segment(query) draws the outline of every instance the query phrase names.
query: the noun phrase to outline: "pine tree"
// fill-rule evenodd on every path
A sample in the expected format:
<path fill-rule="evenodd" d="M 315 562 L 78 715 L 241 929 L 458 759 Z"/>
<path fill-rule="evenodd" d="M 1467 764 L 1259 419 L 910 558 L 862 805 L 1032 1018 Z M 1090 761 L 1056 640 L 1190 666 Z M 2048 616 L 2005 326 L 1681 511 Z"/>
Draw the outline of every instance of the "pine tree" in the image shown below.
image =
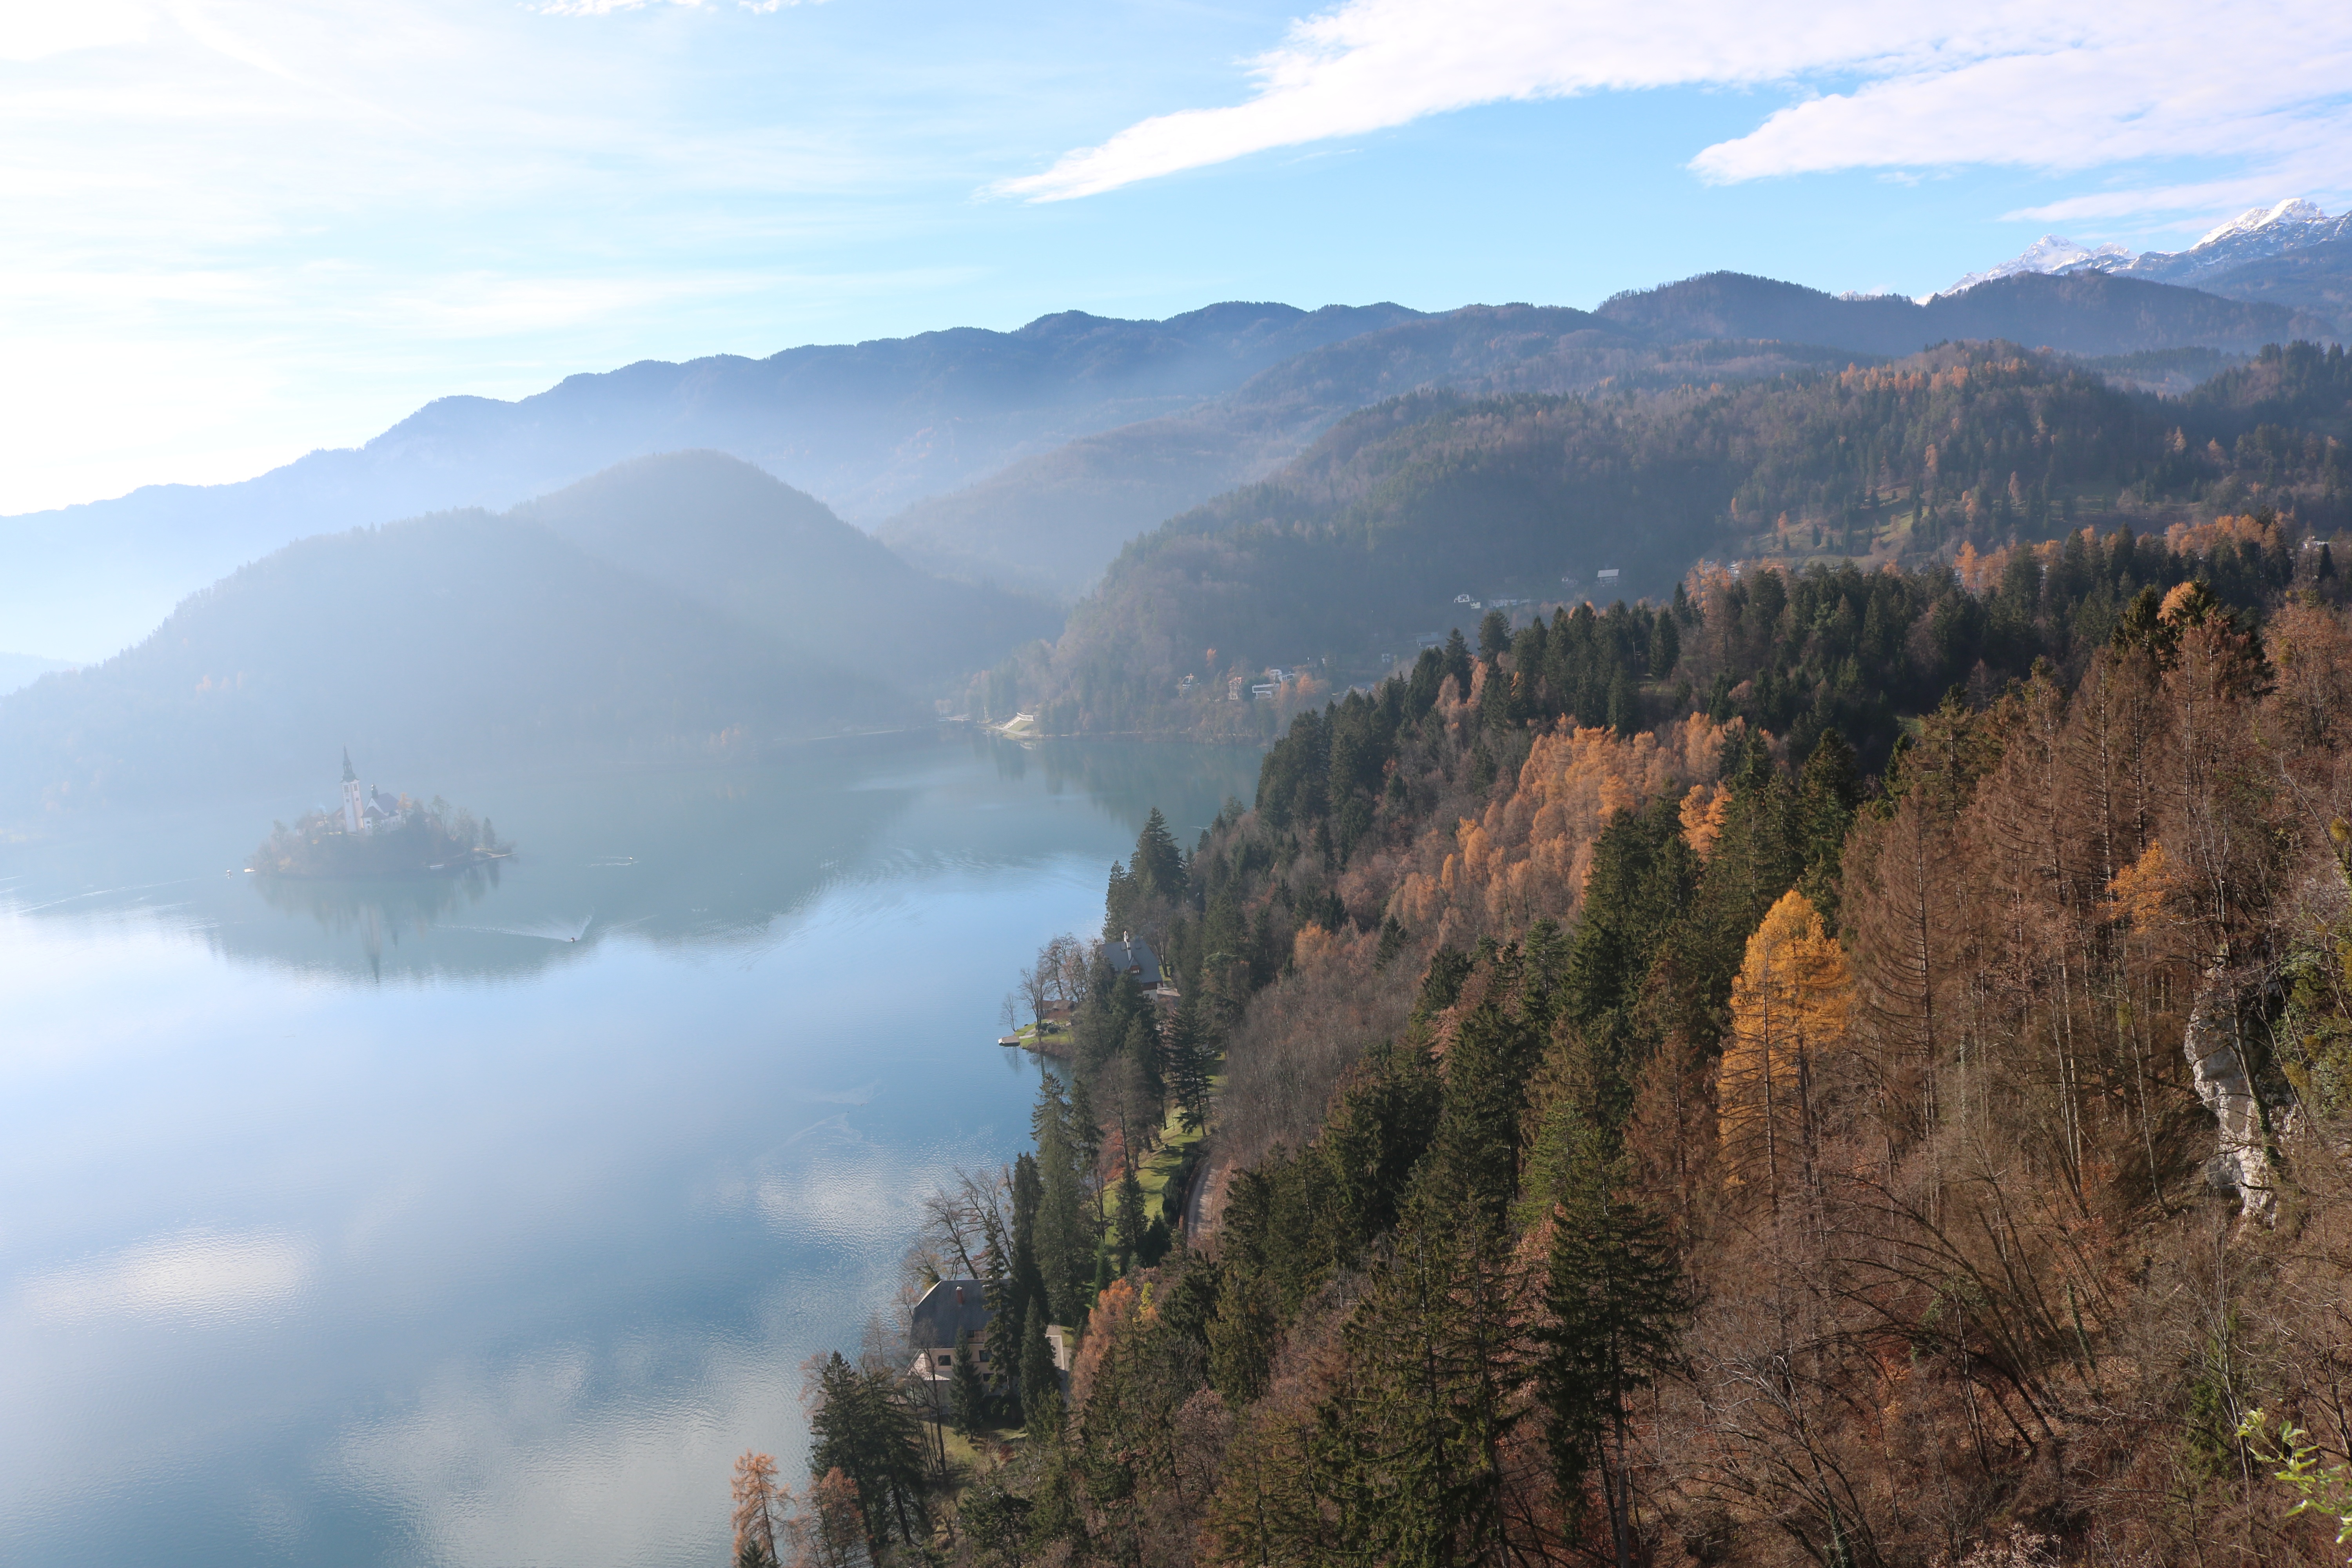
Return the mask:
<path fill-rule="evenodd" d="M 814 1474 L 838 1469 L 854 1484 L 870 1539 L 886 1540 L 894 1526 L 900 1540 L 913 1542 L 923 1521 L 925 1470 L 924 1448 L 916 1416 L 904 1405 L 886 1373 L 859 1371 L 835 1352 L 820 1368 L 810 1426 L 814 1438 L 809 1468 Z"/>
<path fill-rule="evenodd" d="M 1131 1262 L 1140 1247 L 1145 1225 L 1145 1195 L 1136 1174 L 1131 1167 L 1121 1179 L 1117 1191 L 1117 1213 L 1120 1253 Z"/>
<path fill-rule="evenodd" d="M 955 1349 L 955 1360 L 951 1386 L 951 1405 L 958 1427 L 967 1438 L 974 1438 L 987 1425 L 987 1394 L 969 1330 L 959 1330 Z"/>
<path fill-rule="evenodd" d="M 1335 1556 L 1360 1561 L 1431 1565 L 1495 1561 L 1504 1541 L 1505 1453 L 1523 1411 L 1528 1346 L 1511 1310 L 1517 1289 L 1516 1262 L 1506 1229 L 1483 1209 L 1417 1206 L 1398 1232 L 1394 1251 L 1343 1332 L 1351 1361 L 1349 1385 L 1325 1406 L 1323 1426 L 1335 1451 L 1336 1489 L 1350 1500 L 1339 1523 Z"/>
<path fill-rule="evenodd" d="M 1182 900 L 1186 892 L 1186 879 L 1182 853 L 1171 834 L 1160 809 L 1155 805 L 1150 810 L 1146 823 L 1138 838 L 1129 874 L 1137 891 L 1173 902 Z"/>
<path fill-rule="evenodd" d="M 1627 1403 L 1669 1361 L 1685 1309 L 1678 1269 L 1664 1226 L 1614 1192 L 1611 1171 L 1597 1154 L 1601 1140 L 1588 1137 L 1572 1161 L 1574 1171 L 1555 1215 L 1546 1300 L 1550 1322 L 1542 1331 L 1538 1379 L 1559 1490 L 1572 1510 L 1583 1508 L 1588 1479 L 1599 1472 L 1618 1568 L 1631 1566 L 1631 1472 L 1626 1455 Z"/>
<path fill-rule="evenodd" d="M 1043 1303 L 1033 1304 L 1023 1326 L 1020 1338 L 1019 1373 L 1024 1418 L 1032 1438 L 1041 1441 L 1060 1432 L 1064 1406 L 1058 1373 L 1045 1332 L 1047 1322 Z"/>
<path fill-rule="evenodd" d="M 1165 1047 L 1167 1090 L 1181 1110 L 1181 1124 L 1187 1131 L 1200 1131 L 1205 1127 L 1210 1100 L 1209 1048 L 1204 1037 L 1202 1005 L 1196 994 L 1189 991 L 1181 1000 L 1170 1026 Z"/>

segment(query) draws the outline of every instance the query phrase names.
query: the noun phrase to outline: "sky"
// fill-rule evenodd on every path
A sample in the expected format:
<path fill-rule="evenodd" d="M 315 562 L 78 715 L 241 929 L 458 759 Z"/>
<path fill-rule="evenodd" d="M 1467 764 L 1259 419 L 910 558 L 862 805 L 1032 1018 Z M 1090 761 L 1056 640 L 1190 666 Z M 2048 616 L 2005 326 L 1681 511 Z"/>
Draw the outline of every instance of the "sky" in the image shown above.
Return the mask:
<path fill-rule="evenodd" d="M 1926 294 L 2047 234 L 2169 250 L 2249 207 L 2299 195 L 2338 213 L 2352 200 L 2352 8 L 2336 0 L 1808 3 L 1341 0 L 1337 5 L 1111 0 L 986 6 L 919 0 L 0 0 L 0 516 L 120 494 L 142 484 L 245 479 L 317 447 L 358 444 L 438 395 L 525 395 L 577 371 L 975 325 L 1006 330 L 1055 310 L 1158 318 L 1215 301 L 1594 304 L 1612 293 L 1725 267 L 1827 288 Z"/>

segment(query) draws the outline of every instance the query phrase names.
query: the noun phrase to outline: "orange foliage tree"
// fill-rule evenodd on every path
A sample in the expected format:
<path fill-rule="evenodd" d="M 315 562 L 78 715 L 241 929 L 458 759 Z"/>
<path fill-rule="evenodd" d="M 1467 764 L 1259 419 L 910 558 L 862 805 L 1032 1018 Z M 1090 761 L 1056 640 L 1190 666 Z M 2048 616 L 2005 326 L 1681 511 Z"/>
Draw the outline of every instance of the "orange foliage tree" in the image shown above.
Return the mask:
<path fill-rule="evenodd" d="M 1844 1040 L 1853 988 L 1845 954 L 1810 900 L 1792 889 L 1775 903 L 1747 944 L 1745 960 L 1730 991 L 1731 1026 L 1717 1076 L 1718 1137 L 1732 1184 L 1753 1184 L 1759 1172 L 1768 1199 L 1777 1205 L 1785 1173 L 1793 1160 L 1809 1172 L 1814 1138 L 1812 1077 L 1815 1060 Z"/>

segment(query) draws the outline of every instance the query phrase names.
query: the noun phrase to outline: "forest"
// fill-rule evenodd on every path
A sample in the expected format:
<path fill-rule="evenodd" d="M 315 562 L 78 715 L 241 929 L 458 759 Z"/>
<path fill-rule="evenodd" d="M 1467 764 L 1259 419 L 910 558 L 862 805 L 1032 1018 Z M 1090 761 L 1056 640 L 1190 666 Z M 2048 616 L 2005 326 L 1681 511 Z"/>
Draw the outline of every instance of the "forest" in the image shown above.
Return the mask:
<path fill-rule="evenodd" d="M 1171 521 L 1128 544 L 1055 646 L 1037 645 L 974 683 L 971 710 L 998 720 L 1024 709 L 1050 733 L 1169 733 L 1266 740 L 1283 713 L 1227 701 L 1227 676 L 1320 660 L 1326 670 L 1371 671 L 1444 627 L 1455 594 L 1574 605 L 1580 595 L 1560 581 L 1617 569 L 1623 591 L 1662 600 L 1696 558 L 1800 573 L 1811 563 L 1931 573 L 2018 546 L 2046 546 L 2090 528 L 2149 536 L 2231 516 L 2276 514 L 2303 536 L 2330 536 L 2352 521 L 2352 476 L 2343 446 L 2352 383 L 2341 349 L 2275 345 L 2178 399 L 2126 392 L 2064 359 L 1999 343 L 1951 344 L 1884 366 L 1792 372 L 1766 380 L 1643 391 L 1610 387 L 1579 397 L 1416 393 L 1351 416 L 1280 473 Z"/>
<path fill-rule="evenodd" d="M 1106 931 L 1153 942 L 1182 1001 L 1171 1012 L 1066 953 L 1076 1052 L 1039 1100 L 1034 1152 L 938 1198 L 917 1269 L 972 1268 L 1024 1347 L 956 1397 L 957 1456 L 903 1408 L 893 1470 L 821 1436 L 813 1492 L 738 1548 L 831 1563 L 933 1553 L 959 1563 L 1953 1564 L 1953 1568 L 2333 1560 L 2352 1500 L 2347 1139 L 2352 1132 L 2352 623 L 2327 551 L 2289 548 L 2275 521 L 2233 520 L 2161 540 L 2084 533 L 1970 562 L 1951 594 L 1898 574 L 1695 574 L 1674 601 L 1459 636 L 1376 690 L 1298 716 L 1265 757 L 1255 801 L 1232 803 L 1186 854 L 1154 823 L 1107 889 Z M 1150 1132 L 1206 1120 L 1192 1206 L 1149 1219 L 1127 1191 Z M 887 1357 L 811 1376 L 820 1433 L 864 1399 L 887 1405 Z M 1082 1330 L 1064 1387 L 1034 1330 L 1045 1319 Z M 828 1487 L 845 1557 L 817 1550 Z"/>

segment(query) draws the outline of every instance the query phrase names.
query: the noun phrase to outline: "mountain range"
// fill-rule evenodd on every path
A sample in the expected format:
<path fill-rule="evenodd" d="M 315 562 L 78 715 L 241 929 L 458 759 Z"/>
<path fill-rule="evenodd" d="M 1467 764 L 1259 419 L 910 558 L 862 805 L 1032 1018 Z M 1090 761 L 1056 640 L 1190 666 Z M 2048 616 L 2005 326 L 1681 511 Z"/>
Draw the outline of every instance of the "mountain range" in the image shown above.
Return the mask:
<path fill-rule="evenodd" d="M 317 453 L 241 485 L 149 488 L 117 500 L 0 520 L 0 647 L 86 662 L 135 642 L 187 595 L 292 539 L 458 506 L 507 508 L 635 456 L 695 447 L 728 452 L 818 498 L 934 573 L 1015 585 L 1067 604 L 1086 590 L 1126 540 L 1166 517 L 1276 470 L 1347 413 L 1417 388 L 1558 394 L 1768 376 L 1844 356 L 1900 356 L 1943 339 L 2001 338 L 2095 357 L 2203 347 L 2243 355 L 2267 342 L 2335 336 L 2332 321 L 2290 307 L 2119 277 L 2020 275 L 1922 305 L 1898 297 L 1848 299 L 1765 279 L 1719 272 L 1607 300 L 1595 310 L 1477 305 L 1430 317 L 1392 304 L 1321 309 L 1231 302 L 1155 323 L 1060 313 L 1006 334 L 965 329 L 843 347 L 794 349 L 761 361 L 725 357 L 577 376 L 514 404 L 468 396 L 439 399 L 360 448 Z"/>
<path fill-rule="evenodd" d="M 2058 235 L 2045 235 L 2016 258 L 1959 279 L 1945 295 L 1963 294 L 1989 282 L 2025 274 L 2067 275 L 2095 272 L 2199 289 L 2233 299 L 2282 305 L 2331 320 L 2338 336 L 2352 321 L 2352 211 L 2331 218 L 2316 205 L 2300 198 L 2288 198 L 2248 212 L 2207 232 L 2195 245 L 2182 251 L 2137 253 L 2112 242 L 2091 249 Z"/>
<path fill-rule="evenodd" d="M 0 519 L 0 647 L 84 660 L 104 657 L 143 636 L 184 595 L 295 538 L 455 507 L 506 508 L 637 456 L 698 447 L 723 450 L 759 466 L 861 522 L 874 522 L 920 496 L 954 489 L 1023 456 L 1102 429 L 1189 408 L 1303 351 L 1415 315 L 1392 304 L 1304 310 L 1287 305 L 1224 303 L 1160 321 L 1120 321 L 1070 311 L 1041 318 L 1011 333 L 962 328 L 895 340 L 792 349 L 761 360 L 723 355 L 680 363 L 644 362 L 603 374 L 581 374 L 515 403 L 467 395 L 437 399 L 358 448 L 320 451 L 246 482 L 208 487 L 153 486 L 118 499 Z"/>
<path fill-rule="evenodd" d="M 812 499 L 732 457 L 693 452 L 635 460 L 500 515 L 472 508 L 312 537 L 280 548 L 188 599 L 136 647 L 92 667 L 47 675 L 0 700 L 0 803 L 18 811 L 147 801 L 271 784 L 317 773 L 337 745 L 415 768 L 539 762 L 656 763 L 746 757 L 820 736 L 929 723 L 934 710 L 919 688 L 1051 630 L 1057 620 L 1033 602 L 923 574 Z"/>

